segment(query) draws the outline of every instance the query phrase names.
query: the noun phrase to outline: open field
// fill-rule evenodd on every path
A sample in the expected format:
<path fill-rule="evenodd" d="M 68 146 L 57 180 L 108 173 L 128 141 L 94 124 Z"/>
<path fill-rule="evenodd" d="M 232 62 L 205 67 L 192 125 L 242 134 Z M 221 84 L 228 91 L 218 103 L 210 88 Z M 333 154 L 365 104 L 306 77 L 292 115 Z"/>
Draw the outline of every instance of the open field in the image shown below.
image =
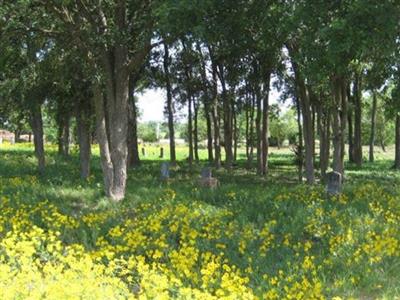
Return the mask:
<path fill-rule="evenodd" d="M 147 147 L 147 156 L 140 167 L 129 171 L 127 197 L 121 204 L 113 204 L 103 196 L 102 179 L 97 149 L 92 160 L 92 175 L 86 183 L 79 179 L 78 158 L 74 150 L 70 158 L 58 157 L 55 146 L 47 146 L 47 171 L 43 177 L 36 176 L 35 161 L 31 145 L 1 145 L 0 149 L 0 299 L 27 298 L 70 299 L 74 298 L 89 299 L 311 299 L 393 299 L 400 297 L 400 229 L 398 225 L 400 220 L 400 172 L 390 170 L 393 154 L 391 149 L 384 153 L 377 149 L 376 163 L 365 163 L 361 170 L 347 164 L 344 194 L 337 198 L 328 198 L 322 186 L 309 187 L 297 183 L 293 155 L 288 149 L 270 151 L 270 174 L 267 179 L 257 177 L 253 171 L 246 170 L 243 155 L 231 173 L 220 169 L 213 174 L 222 182 L 218 190 L 201 189 L 195 184 L 204 161 L 190 169 L 184 160 L 186 148 L 178 149 L 179 162 L 167 184 L 159 181 L 160 163 L 158 147 Z M 201 157 L 206 158 L 206 151 L 202 149 Z"/>

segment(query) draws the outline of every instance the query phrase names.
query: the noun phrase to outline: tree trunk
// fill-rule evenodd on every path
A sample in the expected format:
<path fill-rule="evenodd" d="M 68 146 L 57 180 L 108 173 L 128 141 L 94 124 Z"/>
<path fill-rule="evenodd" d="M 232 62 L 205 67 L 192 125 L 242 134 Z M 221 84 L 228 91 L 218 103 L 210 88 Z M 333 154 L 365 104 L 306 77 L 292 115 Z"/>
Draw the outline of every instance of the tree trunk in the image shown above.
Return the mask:
<path fill-rule="evenodd" d="M 332 121 L 333 135 L 333 145 L 334 149 L 333 154 L 333 170 L 342 174 L 343 177 L 344 173 L 344 133 L 346 121 L 347 111 L 346 98 L 346 94 L 344 86 L 344 79 L 335 77 L 337 78 L 333 78 L 332 86 L 333 88 L 333 96 L 335 108 L 332 113 L 333 123 Z"/>
<path fill-rule="evenodd" d="M 400 169 L 400 115 L 398 114 L 396 114 L 396 118 L 395 135 L 395 155 L 394 168 L 396 169 Z"/>
<path fill-rule="evenodd" d="M 65 157 L 69 156 L 70 135 L 70 115 L 68 114 L 65 115 L 65 120 L 63 130 L 63 143 L 62 141 L 63 147 L 63 154 Z"/>
<path fill-rule="evenodd" d="M 269 98 L 270 82 L 271 74 L 268 70 L 264 76 L 264 81 L 265 79 L 263 93 L 262 118 L 262 175 L 266 177 L 268 170 L 268 152 L 269 144 L 268 140 L 269 122 Z"/>
<path fill-rule="evenodd" d="M 63 118 L 60 116 L 58 116 L 58 122 L 57 135 L 58 153 L 59 155 L 63 155 L 64 152 L 63 147 L 63 131 L 64 133 L 63 127 L 64 129 Z"/>
<path fill-rule="evenodd" d="M 199 105 L 198 100 L 193 100 L 194 112 L 194 125 L 193 134 L 194 152 L 194 158 L 197 164 L 199 162 L 198 143 L 199 143 L 198 138 L 198 115 Z"/>
<path fill-rule="evenodd" d="M 188 99 L 188 134 L 189 152 L 188 161 L 190 166 L 192 166 L 193 160 L 193 134 L 192 115 L 192 98 L 189 94 Z"/>
<path fill-rule="evenodd" d="M 249 159 L 250 141 L 249 133 L 250 129 L 250 116 L 249 114 L 250 106 L 248 102 L 249 102 L 247 98 L 246 100 L 248 101 L 246 104 L 245 111 L 245 130 L 246 148 L 246 156 L 247 160 Z"/>
<path fill-rule="evenodd" d="M 345 141 L 344 134 L 346 131 L 347 120 L 348 112 L 348 85 L 344 79 L 342 79 L 341 82 L 341 94 L 342 104 L 340 113 L 341 121 L 341 127 L 342 125 L 341 131 L 343 134 L 341 150 L 341 158 L 343 168 L 342 177 L 343 179 L 344 177 L 344 167 L 345 147 Z"/>
<path fill-rule="evenodd" d="M 296 153 L 296 158 L 298 166 L 298 179 L 301 184 L 303 180 L 303 166 L 304 162 L 303 155 L 303 136 L 302 132 L 303 132 L 301 121 L 301 111 L 300 102 L 298 97 L 295 97 L 296 101 L 297 120 L 298 130 L 298 136 L 299 140 L 298 143 L 298 147 L 299 148 L 295 149 Z"/>
<path fill-rule="evenodd" d="M 105 87 L 106 95 L 104 103 L 103 93 L 100 86 L 96 82 L 94 88 L 97 123 L 97 135 L 100 146 L 100 151 L 104 176 L 105 189 L 106 195 L 114 201 L 121 201 L 125 196 L 127 173 L 127 167 L 128 149 L 127 144 L 128 122 L 129 75 L 131 74 L 127 64 L 127 48 L 117 45 L 113 51 L 113 55 L 106 53 L 103 54 L 103 64 L 106 82 Z"/>
<path fill-rule="evenodd" d="M 233 161 L 237 162 L 236 161 L 237 159 L 238 141 L 238 133 L 237 120 L 237 116 L 236 112 L 235 112 L 232 107 L 233 113 L 233 145 L 234 143 L 233 152 Z M 233 107 L 233 102 L 232 105 Z"/>
<path fill-rule="evenodd" d="M 315 182 L 314 167 L 314 136 L 312 120 L 312 115 L 309 92 L 307 88 L 302 80 L 298 80 L 299 97 L 302 115 L 303 125 L 303 131 L 305 150 L 305 173 L 306 179 L 308 184 L 312 184 Z"/>
<path fill-rule="evenodd" d="M 217 169 L 221 167 L 221 155 L 220 134 L 219 112 L 218 103 L 218 99 L 217 84 L 216 73 L 213 67 L 213 100 L 212 115 L 214 127 L 214 149 L 215 153 L 214 160 L 215 166 Z"/>
<path fill-rule="evenodd" d="M 353 85 L 353 89 L 354 117 L 354 145 L 353 151 L 354 161 L 359 168 L 362 164 L 363 155 L 362 150 L 362 137 L 361 139 L 362 133 L 361 127 L 362 107 L 362 100 L 361 75 L 356 74 L 355 80 Z"/>
<path fill-rule="evenodd" d="M 172 164 L 176 164 L 176 155 L 175 142 L 174 119 L 174 110 L 173 105 L 172 88 L 170 78 L 170 73 L 169 71 L 170 59 L 168 47 L 164 42 L 164 59 L 163 64 L 164 66 L 165 80 L 167 95 L 167 101 L 166 106 L 168 117 L 169 142 L 170 150 L 170 160 Z"/>
<path fill-rule="evenodd" d="M 109 144 L 107 124 L 105 112 L 105 103 L 103 94 L 100 87 L 97 83 L 94 83 L 93 88 L 94 100 L 96 116 L 96 126 L 97 128 L 96 137 L 99 144 L 101 164 L 103 173 L 104 181 L 105 192 L 107 197 L 114 199 L 113 190 L 113 180 L 114 176 Z"/>
<path fill-rule="evenodd" d="M 206 119 L 207 133 L 207 141 L 208 157 L 208 161 L 211 162 L 214 160 L 213 151 L 213 146 L 212 127 L 212 122 L 211 118 L 212 118 L 208 101 L 206 101 L 204 107 Z"/>
<path fill-rule="evenodd" d="M 354 155 L 354 148 L 353 129 L 353 109 L 349 109 L 347 113 L 347 120 L 348 128 L 349 128 L 347 132 L 348 136 L 349 148 L 349 154 L 348 152 L 350 162 L 355 162 Z M 348 87 L 347 95 L 347 99 L 349 99 L 349 102 L 352 98 L 350 96 L 350 87 Z"/>
<path fill-rule="evenodd" d="M 233 138 L 232 129 L 232 118 L 231 99 L 228 93 L 225 81 L 225 77 L 223 67 L 222 65 L 219 65 L 218 72 L 222 88 L 223 113 L 224 129 L 224 147 L 226 156 L 225 161 L 225 166 L 227 169 L 231 169 L 233 161 L 233 155 L 232 142 Z"/>
<path fill-rule="evenodd" d="M 301 108 L 303 124 L 303 130 L 305 150 L 305 171 L 306 179 L 308 184 L 314 184 L 315 180 L 314 159 L 314 155 L 315 143 L 314 136 L 312 111 L 310 97 L 309 89 L 306 85 L 298 65 L 293 58 L 293 54 L 291 54 L 292 58 L 292 64 L 295 75 L 296 89 Z M 293 53 L 294 49 L 289 47 L 289 52 Z"/>
<path fill-rule="evenodd" d="M 320 150 L 319 148 L 320 164 L 321 178 L 324 182 L 326 176 L 326 172 L 329 164 L 330 142 L 329 144 L 330 120 L 329 109 L 325 107 L 321 102 L 318 108 L 318 129 L 320 141 Z"/>
<path fill-rule="evenodd" d="M 259 87 L 256 87 L 256 125 L 257 147 L 257 174 L 259 175 L 263 175 L 263 153 L 262 148 L 263 150 L 262 126 L 262 107 L 261 94 L 259 90 Z"/>
<path fill-rule="evenodd" d="M 249 144 L 249 151 L 247 159 L 247 164 L 248 168 L 250 168 L 252 164 L 253 159 L 254 145 L 254 123 L 255 105 L 256 101 L 255 97 L 255 93 L 252 92 L 251 95 L 250 107 L 249 132 L 248 142 Z"/>
<path fill-rule="evenodd" d="M 76 116 L 77 126 L 77 132 L 79 148 L 80 170 L 80 175 L 83 180 L 86 180 L 90 175 L 90 168 L 91 146 L 91 141 L 90 118 L 90 105 L 88 99 L 82 99 L 78 104 Z"/>
<path fill-rule="evenodd" d="M 130 80 L 128 110 L 128 135 L 127 139 L 128 149 L 128 167 L 132 168 L 133 167 L 138 167 L 140 164 L 139 149 L 137 131 L 137 110 L 135 96 L 134 98 L 135 81 L 131 75 Z"/>
<path fill-rule="evenodd" d="M 354 157 L 354 152 L 353 133 L 353 118 L 352 116 L 353 114 L 351 110 L 349 110 L 348 113 L 348 119 L 347 117 L 348 123 L 348 144 L 349 146 L 348 151 L 349 161 L 351 162 L 355 162 Z"/>
<path fill-rule="evenodd" d="M 21 133 L 21 129 L 17 128 L 14 132 L 14 140 L 17 144 L 18 143 L 21 141 L 20 137 Z"/>
<path fill-rule="evenodd" d="M 377 101 L 377 97 L 376 92 L 374 89 L 372 92 L 373 101 L 372 105 L 371 118 L 371 129 L 370 133 L 369 150 L 369 160 L 370 162 L 374 162 L 374 147 L 375 139 L 376 123 L 376 119 Z"/>
<path fill-rule="evenodd" d="M 42 117 L 41 104 L 35 103 L 32 108 L 31 113 L 30 119 L 30 123 L 34 136 L 34 149 L 35 153 L 38 163 L 37 167 L 38 167 L 39 174 L 44 174 L 45 168 L 45 154 L 44 149 L 43 126 L 43 122 Z"/>
<path fill-rule="evenodd" d="M 385 144 L 383 138 L 380 142 L 381 146 L 383 152 L 386 152 L 386 149 Z"/>
<path fill-rule="evenodd" d="M 70 114 L 64 111 L 60 111 L 59 113 L 58 120 L 58 154 L 64 156 L 68 156 L 69 154 L 70 132 Z"/>

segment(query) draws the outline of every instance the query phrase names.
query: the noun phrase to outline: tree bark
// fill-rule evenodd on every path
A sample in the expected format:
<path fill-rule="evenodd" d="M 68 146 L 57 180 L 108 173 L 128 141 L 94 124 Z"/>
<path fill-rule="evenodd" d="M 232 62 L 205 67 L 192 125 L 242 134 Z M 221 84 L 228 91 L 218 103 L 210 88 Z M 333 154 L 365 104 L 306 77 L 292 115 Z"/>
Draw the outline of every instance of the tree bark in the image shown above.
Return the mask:
<path fill-rule="evenodd" d="M 298 147 L 296 150 L 298 169 L 298 179 L 300 183 L 303 181 L 303 166 L 304 162 L 303 155 L 303 136 L 302 132 L 303 132 L 301 120 L 301 111 L 300 102 L 298 97 L 295 97 L 296 103 L 297 118 L 298 132 L 298 136 L 299 140 L 298 143 Z"/>
<path fill-rule="evenodd" d="M 45 168 L 45 155 L 44 148 L 43 127 L 43 123 L 42 116 L 41 105 L 35 102 L 31 110 L 30 123 L 34 136 L 34 149 L 38 164 L 37 165 L 38 171 L 40 175 L 44 174 Z"/>
<path fill-rule="evenodd" d="M 70 133 L 70 115 L 65 110 L 61 110 L 58 114 L 58 137 L 57 135 L 58 143 L 58 154 L 63 156 L 67 156 L 69 155 Z"/>
<path fill-rule="evenodd" d="M 259 90 L 259 87 L 257 85 L 256 90 L 256 124 L 257 146 L 257 174 L 259 175 L 263 175 L 263 153 L 262 148 L 263 150 L 262 126 L 262 103 L 261 94 Z"/>
<path fill-rule="evenodd" d="M 362 88 L 361 83 L 362 85 L 361 75 L 356 74 L 355 79 L 353 86 L 353 90 L 354 116 L 354 147 L 353 151 L 354 157 L 354 161 L 359 168 L 362 164 L 363 155 L 362 150 L 362 133 L 361 128 L 362 106 Z"/>
<path fill-rule="evenodd" d="M 353 163 L 354 161 L 355 163 L 354 154 L 354 148 L 353 129 L 353 109 L 349 109 L 348 112 L 347 120 L 348 122 L 348 153 L 349 161 Z M 350 103 L 352 97 L 350 97 L 350 88 L 348 85 L 347 97 Z"/>
<path fill-rule="evenodd" d="M 306 85 L 302 74 L 297 62 L 294 60 L 295 54 L 297 50 L 293 45 L 288 45 L 288 49 L 290 54 L 292 58 L 292 65 L 294 72 L 295 76 L 296 90 L 297 96 L 299 100 L 302 114 L 303 126 L 303 131 L 305 150 L 305 171 L 306 179 L 308 184 L 314 184 L 315 180 L 314 159 L 315 140 L 314 137 L 312 110 L 311 105 L 309 89 Z"/>
<path fill-rule="evenodd" d="M 330 133 L 329 135 L 330 129 L 330 120 L 329 109 L 325 107 L 321 102 L 318 108 L 318 129 L 320 141 L 320 150 L 319 148 L 320 165 L 321 177 L 323 181 L 326 176 L 326 172 L 329 164 L 330 142 L 329 143 Z"/>
<path fill-rule="evenodd" d="M 107 132 L 107 125 L 105 111 L 105 103 L 103 94 L 99 85 L 96 82 L 93 86 L 93 91 L 95 108 L 96 116 L 96 137 L 99 144 L 100 152 L 101 163 L 103 174 L 105 193 L 107 197 L 114 199 L 113 194 L 113 180 L 114 176 L 113 171 L 113 166 L 111 158 L 108 135 Z"/>
<path fill-rule="evenodd" d="M 395 155 L 394 168 L 396 169 L 400 169 L 400 116 L 397 112 L 396 116 L 395 133 Z"/>
<path fill-rule="evenodd" d="M 233 120 L 233 161 L 237 162 L 235 161 L 237 160 L 238 144 L 238 134 L 239 130 L 237 124 L 237 115 L 233 107 L 234 105 L 232 101 Z"/>
<path fill-rule="evenodd" d="M 252 164 L 253 159 L 254 145 L 254 123 L 255 105 L 256 101 L 254 92 L 251 92 L 250 105 L 250 111 L 249 126 L 248 139 L 247 137 L 249 150 L 248 152 L 247 161 L 247 167 L 250 168 Z"/>
<path fill-rule="evenodd" d="M 68 156 L 69 156 L 70 137 L 70 115 L 68 114 L 65 115 L 65 120 L 63 130 L 63 143 L 62 141 L 63 147 L 63 155 L 67 157 Z"/>
<path fill-rule="evenodd" d="M 214 163 L 217 170 L 221 167 L 221 156 L 220 133 L 220 127 L 219 106 L 218 83 L 217 77 L 218 77 L 217 73 L 218 73 L 217 67 L 213 53 L 212 47 L 209 45 L 207 45 L 208 51 L 210 56 L 212 72 L 212 83 L 211 87 L 212 95 L 212 108 L 211 106 L 212 114 L 212 119 L 214 126 L 213 130 L 214 136 Z"/>
<path fill-rule="evenodd" d="M 127 139 L 128 149 L 128 167 L 132 168 L 137 167 L 140 165 L 139 149 L 137 131 L 137 110 L 135 96 L 134 98 L 135 81 L 131 75 L 130 80 L 128 110 L 128 135 Z"/>
<path fill-rule="evenodd" d="M 90 115 L 91 117 L 90 110 L 90 104 L 87 99 L 83 99 L 78 103 L 78 107 L 76 115 L 77 127 L 77 131 L 79 148 L 80 170 L 80 175 L 83 180 L 86 180 L 90 175 L 90 166 L 91 148 L 91 144 Z"/>
<path fill-rule="evenodd" d="M 190 94 L 188 97 L 188 136 L 189 150 L 188 161 L 190 166 L 192 166 L 193 162 L 193 134 L 192 115 L 192 97 Z"/>
<path fill-rule="evenodd" d="M 311 107 L 309 91 L 299 73 L 299 71 L 295 71 L 295 75 L 297 72 L 297 86 L 299 97 L 302 115 L 303 125 L 303 133 L 305 149 L 305 172 L 306 180 L 308 184 L 313 184 L 315 181 L 314 158 L 314 148 L 315 150 L 314 141 L 314 136 Z"/>
<path fill-rule="evenodd" d="M 207 133 L 207 141 L 208 157 L 208 161 L 210 162 L 214 161 L 213 150 L 213 146 L 212 127 L 212 117 L 210 109 L 210 105 L 206 99 L 206 101 L 204 107 L 206 119 Z"/>
<path fill-rule="evenodd" d="M 198 145 L 199 144 L 198 137 L 198 117 L 199 105 L 198 100 L 193 99 L 194 113 L 194 121 L 193 138 L 194 148 L 193 146 L 194 154 L 194 158 L 197 164 L 199 162 L 199 158 Z"/>
<path fill-rule="evenodd" d="M 165 76 L 165 80 L 167 95 L 167 99 L 166 108 L 168 116 L 169 143 L 170 149 L 170 159 L 171 163 L 175 164 L 176 162 L 175 136 L 174 125 L 174 112 L 173 105 L 172 88 L 171 84 L 169 67 L 170 65 L 170 59 L 168 46 L 164 42 L 164 59 L 163 63 Z"/>
<path fill-rule="evenodd" d="M 370 162 L 374 162 L 374 149 L 375 139 L 376 123 L 376 119 L 377 101 L 377 97 L 376 92 L 374 89 L 372 92 L 373 103 L 372 101 L 371 121 L 370 139 L 369 144 L 369 160 Z"/>
<path fill-rule="evenodd" d="M 224 131 L 224 147 L 226 156 L 225 159 L 225 166 L 227 169 L 231 169 L 233 162 L 233 154 L 232 143 L 233 139 L 232 126 L 232 118 L 231 99 L 226 86 L 224 70 L 222 65 L 218 65 L 218 73 L 222 88 L 223 113 L 223 117 L 224 125 L 223 127 Z"/>
<path fill-rule="evenodd" d="M 246 148 L 246 156 L 247 160 L 249 159 L 250 141 L 249 133 L 250 129 L 250 115 L 249 110 L 250 112 L 249 98 L 246 98 L 245 115 L 245 130 Z"/>
<path fill-rule="evenodd" d="M 271 75 L 270 71 L 267 71 L 264 75 L 264 85 L 263 94 L 262 117 L 262 175 L 266 177 L 268 170 L 268 152 L 269 144 L 268 140 L 269 122 L 269 99 L 270 81 Z"/>
<path fill-rule="evenodd" d="M 344 86 L 344 79 L 339 77 L 334 77 L 332 80 L 333 95 L 333 99 L 335 107 L 332 113 L 332 117 L 333 121 L 332 123 L 333 133 L 333 144 L 334 148 L 333 155 L 333 170 L 342 174 L 343 177 L 344 173 L 344 133 L 346 122 L 347 111 L 346 98 L 346 94 Z"/>
<path fill-rule="evenodd" d="M 94 84 L 94 89 L 97 124 L 97 136 L 99 141 L 106 195 L 114 201 L 121 201 L 125 196 L 127 173 L 127 167 L 128 149 L 127 145 L 128 121 L 129 76 L 131 73 L 127 65 L 127 48 L 118 45 L 114 48 L 113 55 L 104 52 L 102 59 L 106 82 L 105 87 L 105 102 L 99 82 Z"/>
<path fill-rule="evenodd" d="M 219 109 L 217 85 L 217 78 L 215 65 L 213 63 L 213 96 L 212 115 L 214 127 L 214 152 L 215 150 L 214 161 L 215 166 L 218 170 L 221 166 L 221 155 L 220 134 Z"/>

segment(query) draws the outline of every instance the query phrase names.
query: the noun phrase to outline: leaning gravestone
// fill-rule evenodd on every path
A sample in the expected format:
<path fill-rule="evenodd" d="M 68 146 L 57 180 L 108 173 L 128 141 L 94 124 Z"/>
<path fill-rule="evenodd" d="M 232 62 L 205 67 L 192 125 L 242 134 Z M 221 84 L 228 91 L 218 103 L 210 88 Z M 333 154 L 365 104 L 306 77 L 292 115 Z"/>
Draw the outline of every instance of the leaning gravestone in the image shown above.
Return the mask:
<path fill-rule="evenodd" d="M 201 173 L 201 177 L 198 182 L 201 187 L 204 187 L 213 189 L 219 186 L 219 182 L 217 178 L 213 178 L 212 176 L 212 172 L 211 168 L 207 167 L 206 167 L 202 169 Z"/>
<path fill-rule="evenodd" d="M 170 176 L 170 171 L 169 167 L 170 167 L 168 162 L 163 162 L 161 165 L 161 179 L 164 180 L 168 180 Z"/>
<path fill-rule="evenodd" d="M 339 172 L 333 171 L 328 173 L 327 172 L 326 179 L 327 185 L 326 190 L 328 194 L 328 195 L 333 196 L 339 195 L 341 193 L 342 185 L 342 176 Z"/>

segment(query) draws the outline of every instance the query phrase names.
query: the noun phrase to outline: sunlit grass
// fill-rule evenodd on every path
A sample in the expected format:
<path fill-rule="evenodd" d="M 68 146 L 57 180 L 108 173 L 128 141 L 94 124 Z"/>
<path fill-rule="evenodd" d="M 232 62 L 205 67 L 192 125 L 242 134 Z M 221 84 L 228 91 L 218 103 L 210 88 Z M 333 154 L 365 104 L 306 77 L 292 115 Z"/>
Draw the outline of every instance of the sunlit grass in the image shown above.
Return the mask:
<path fill-rule="evenodd" d="M 85 299 L 168 298 L 185 299 L 320 299 L 338 297 L 342 299 L 394 299 L 399 296 L 400 214 L 400 199 L 397 187 L 400 180 L 398 172 L 390 170 L 393 149 L 377 154 L 375 164 L 366 163 L 360 170 L 349 164 L 346 173 L 345 194 L 338 198 L 328 198 L 321 186 L 309 187 L 297 184 L 293 155 L 289 149 L 271 149 L 269 178 L 257 178 L 254 170 L 246 170 L 244 161 L 238 161 L 232 171 L 218 170 L 214 174 L 222 183 L 216 191 L 199 188 L 196 183 L 202 165 L 206 164 L 207 151 L 201 150 L 202 163 L 190 169 L 185 161 L 187 148 L 178 147 L 179 164 L 171 173 L 171 181 L 165 184 L 159 180 L 160 160 L 157 146 L 147 146 L 147 156 L 140 167 L 129 171 L 127 197 L 121 204 L 113 204 L 103 196 L 102 181 L 97 147 L 92 160 L 92 175 L 86 183 L 79 179 L 78 157 L 74 148 L 70 158 L 58 157 L 55 146 L 46 146 L 48 166 L 44 176 L 37 176 L 31 145 L 15 145 L 1 144 L 0 152 L 0 299 L 28 298 L 33 299 L 45 298 L 64 299 L 76 296 Z"/>

